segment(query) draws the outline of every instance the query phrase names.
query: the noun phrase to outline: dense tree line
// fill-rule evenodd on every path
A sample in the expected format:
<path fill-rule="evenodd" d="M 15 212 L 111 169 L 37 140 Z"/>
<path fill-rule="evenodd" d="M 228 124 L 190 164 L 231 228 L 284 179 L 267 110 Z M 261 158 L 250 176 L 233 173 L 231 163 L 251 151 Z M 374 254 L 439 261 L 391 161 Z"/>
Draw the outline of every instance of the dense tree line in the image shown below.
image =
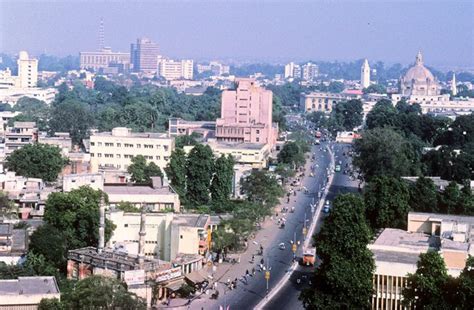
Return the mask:
<path fill-rule="evenodd" d="M 130 173 L 132 182 L 141 183 L 151 183 L 151 177 L 162 177 L 164 176 L 159 166 L 152 162 L 147 163 L 146 158 L 142 155 L 137 155 L 132 158 L 130 166 L 127 169 L 128 173 Z"/>
<path fill-rule="evenodd" d="M 332 112 L 328 115 L 323 112 L 319 111 L 312 112 L 306 115 L 306 119 L 314 124 L 317 128 L 325 127 L 332 133 L 335 135 L 338 131 L 352 131 L 361 125 L 363 120 L 363 107 L 362 102 L 358 99 L 351 100 L 338 102 L 333 108 Z"/>
<path fill-rule="evenodd" d="M 375 268 L 372 253 L 367 247 L 371 239 L 372 234 L 364 216 L 365 212 L 364 202 L 359 195 L 347 194 L 337 196 L 333 203 L 331 212 L 324 222 L 321 230 L 315 238 L 315 244 L 317 248 L 317 253 L 322 262 L 315 271 L 311 287 L 302 291 L 300 297 L 306 309 L 369 309 L 369 301 L 372 295 L 372 274 Z"/>
<path fill-rule="evenodd" d="M 215 159 L 210 147 L 206 145 L 198 144 L 191 149 L 188 155 L 180 148 L 172 152 L 169 163 L 165 169 L 166 173 L 171 185 L 180 196 L 181 201 L 190 208 L 194 208 L 211 205 L 211 210 L 218 211 L 228 202 L 232 193 L 233 171 L 234 161 L 232 157 L 223 155 L 219 158 Z"/>

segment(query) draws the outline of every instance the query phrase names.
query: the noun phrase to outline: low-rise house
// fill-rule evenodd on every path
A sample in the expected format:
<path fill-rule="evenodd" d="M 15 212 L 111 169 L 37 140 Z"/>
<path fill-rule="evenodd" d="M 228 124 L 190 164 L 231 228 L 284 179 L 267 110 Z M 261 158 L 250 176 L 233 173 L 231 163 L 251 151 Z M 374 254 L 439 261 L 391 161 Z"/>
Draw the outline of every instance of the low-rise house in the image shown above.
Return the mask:
<path fill-rule="evenodd" d="M 47 276 L 40 276 L 36 277 L 18 277 L 18 279 L 0 280 L 0 310 L 10 310 L 15 309 L 30 310 L 34 310 L 38 309 L 38 306 L 42 299 L 51 299 L 55 298 L 60 300 L 60 292 L 55 277 Z"/>
<path fill-rule="evenodd" d="M 59 147 L 62 150 L 63 154 L 67 155 L 72 149 L 72 140 L 68 132 L 57 132 L 52 136 L 48 136 L 46 132 L 39 132 L 38 139 L 38 143 L 46 144 Z"/>
<path fill-rule="evenodd" d="M 44 213 L 44 208 L 46 200 L 50 193 L 56 191 L 56 189 L 45 184 L 42 179 L 36 178 L 29 178 L 21 176 L 16 176 L 14 172 L 8 172 L 5 174 L 0 174 L 1 189 L 7 193 L 8 198 L 17 206 L 19 215 L 22 219 L 26 219 L 30 217 L 42 217 Z"/>
<path fill-rule="evenodd" d="M 172 210 L 175 212 L 179 212 L 181 207 L 180 202 L 179 195 L 174 191 L 172 187 L 165 183 L 161 177 L 152 177 L 152 182 L 150 185 L 130 184 L 104 184 L 103 191 L 108 195 L 110 207 L 114 207 L 123 202 L 128 202 L 135 206 L 140 207 L 144 206 L 149 210 L 153 212 L 166 211 Z"/>
<path fill-rule="evenodd" d="M 95 174 L 72 174 L 63 176 L 63 192 L 69 192 L 76 189 L 80 188 L 82 186 L 88 186 L 96 190 L 104 190 L 104 179 L 103 174 L 97 173 Z"/>
<path fill-rule="evenodd" d="M 8 127 L 5 133 L 5 154 L 8 155 L 14 151 L 26 145 L 35 143 L 38 139 L 38 130 L 35 122 L 14 122 L 14 127 Z"/>
<path fill-rule="evenodd" d="M 17 264 L 21 259 L 27 252 L 28 246 L 28 234 L 26 229 L 15 229 L 13 223 L 0 223 L 0 262 L 8 264 Z"/>

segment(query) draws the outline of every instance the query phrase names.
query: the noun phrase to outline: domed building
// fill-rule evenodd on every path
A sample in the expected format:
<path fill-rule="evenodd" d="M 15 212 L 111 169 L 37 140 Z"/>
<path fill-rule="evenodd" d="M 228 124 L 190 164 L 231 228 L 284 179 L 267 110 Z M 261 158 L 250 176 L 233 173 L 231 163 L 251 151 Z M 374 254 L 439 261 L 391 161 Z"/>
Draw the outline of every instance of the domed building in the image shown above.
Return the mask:
<path fill-rule="evenodd" d="M 441 88 L 437 80 L 430 71 L 423 65 L 423 61 L 421 52 L 417 53 L 415 65 L 410 68 L 406 73 L 400 80 L 400 90 L 402 96 L 435 96 L 440 94 Z"/>

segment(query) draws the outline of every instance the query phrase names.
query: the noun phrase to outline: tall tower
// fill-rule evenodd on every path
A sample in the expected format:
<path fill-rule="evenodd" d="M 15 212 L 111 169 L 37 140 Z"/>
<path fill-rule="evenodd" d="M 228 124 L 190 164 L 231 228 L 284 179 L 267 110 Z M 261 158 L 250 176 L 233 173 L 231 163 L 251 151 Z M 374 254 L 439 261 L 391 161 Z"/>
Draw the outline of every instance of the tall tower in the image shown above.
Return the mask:
<path fill-rule="evenodd" d="M 105 40 L 104 23 L 103 18 L 100 19 L 99 30 L 99 38 L 98 36 L 99 44 L 99 50 L 102 51 L 104 49 L 105 45 Z"/>
<path fill-rule="evenodd" d="M 362 88 L 366 88 L 370 86 L 370 67 L 367 59 L 365 59 L 363 64 L 361 68 L 361 84 Z"/>
<path fill-rule="evenodd" d="M 451 91 L 453 96 L 456 96 L 457 95 L 457 91 L 456 80 L 454 72 L 452 77 L 451 84 Z"/>
<path fill-rule="evenodd" d="M 38 59 L 29 58 L 28 52 L 24 51 L 20 51 L 18 61 L 17 59 L 18 71 L 18 87 L 23 88 L 31 88 L 37 86 L 38 76 Z"/>

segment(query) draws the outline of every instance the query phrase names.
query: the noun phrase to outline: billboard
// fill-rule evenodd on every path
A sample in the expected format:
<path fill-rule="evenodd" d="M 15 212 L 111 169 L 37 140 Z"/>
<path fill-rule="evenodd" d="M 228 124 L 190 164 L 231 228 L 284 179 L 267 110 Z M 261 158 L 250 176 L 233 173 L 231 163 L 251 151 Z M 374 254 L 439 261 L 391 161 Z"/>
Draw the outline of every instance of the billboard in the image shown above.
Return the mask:
<path fill-rule="evenodd" d="M 124 271 L 123 281 L 128 285 L 134 285 L 143 284 L 145 281 L 145 271 L 141 269 L 139 270 L 134 270 Z"/>

